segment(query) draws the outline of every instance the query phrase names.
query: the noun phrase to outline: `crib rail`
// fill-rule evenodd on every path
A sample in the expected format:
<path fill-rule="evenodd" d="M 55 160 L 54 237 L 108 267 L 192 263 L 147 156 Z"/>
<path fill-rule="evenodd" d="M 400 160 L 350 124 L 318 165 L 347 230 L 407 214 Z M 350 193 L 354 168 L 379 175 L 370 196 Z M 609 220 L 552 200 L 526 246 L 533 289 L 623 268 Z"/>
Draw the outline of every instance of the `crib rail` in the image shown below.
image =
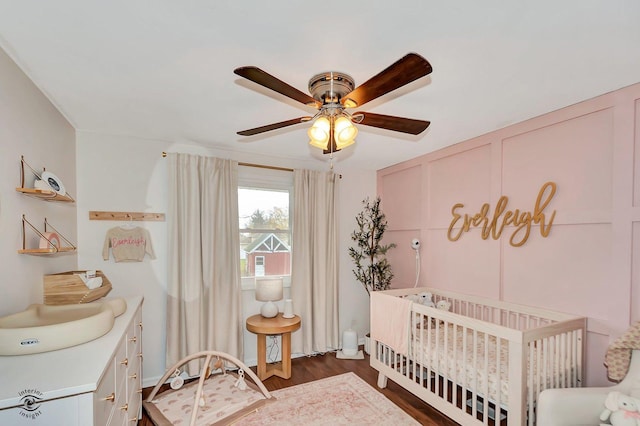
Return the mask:
<path fill-rule="evenodd" d="M 583 337 L 585 322 L 583 318 L 505 303 L 474 298 L 424 288 L 387 291 L 389 297 L 399 297 L 430 290 L 435 301 L 446 300 L 451 303 L 451 311 L 447 312 L 416 304 L 411 307 L 410 344 L 406 353 L 395 351 L 383 343 L 372 340 L 371 365 L 380 371 L 378 386 L 385 387 L 389 377 L 459 423 L 483 425 L 534 425 L 537 396 L 543 389 L 581 386 L 582 378 Z"/>
<path fill-rule="evenodd" d="M 443 300 L 449 300 L 452 304 L 452 311 L 460 314 L 491 323 L 499 324 L 496 319 L 501 317 L 497 312 L 519 314 L 521 321 L 530 315 L 532 323 L 531 327 L 535 327 L 534 322 L 537 317 L 539 321 L 558 322 L 576 319 L 575 315 L 568 314 L 534 307 L 469 295 L 463 295 L 453 292 L 427 287 L 422 287 L 418 288 L 409 288 L 388 290 L 383 292 L 385 295 L 404 297 L 412 294 L 417 294 L 423 292 L 428 292 L 432 293 L 434 301 Z M 467 312 L 461 310 L 458 306 L 468 306 Z M 477 314 L 472 313 L 477 311 Z"/>

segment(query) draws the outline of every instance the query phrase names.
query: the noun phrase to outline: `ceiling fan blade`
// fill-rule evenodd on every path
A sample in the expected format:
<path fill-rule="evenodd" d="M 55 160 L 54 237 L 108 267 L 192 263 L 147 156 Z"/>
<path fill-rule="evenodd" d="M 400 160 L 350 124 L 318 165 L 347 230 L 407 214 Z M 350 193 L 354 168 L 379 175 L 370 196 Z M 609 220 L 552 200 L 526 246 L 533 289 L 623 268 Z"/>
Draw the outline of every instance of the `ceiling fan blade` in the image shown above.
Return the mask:
<path fill-rule="evenodd" d="M 236 133 L 243 136 L 250 136 L 270 131 L 289 126 L 309 121 L 314 117 L 306 116 L 271 124 L 251 129 L 240 131 Z"/>
<path fill-rule="evenodd" d="M 394 131 L 416 135 L 421 133 L 430 125 L 429 121 L 420 120 L 365 112 L 357 112 L 352 115 L 355 123 Z"/>
<path fill-rule="evenodd" d="M 258 84 L 304 104 L 318 108 L 320 107 L 321 103 L 310 96 L 293 87 L 260 69 L 254 66 L 247 66 L 234 69 L 234 73 Z"/>
<path fill-rule="evenodd" d="M 426 59 L 415 53 L 409 53 L 361 85 L 357 87 L 343 98 L 341 102 L 345 107 L 350 108 L 362 105 L 372 100 L 399 88 L 417 79 L 432 73 L 432 67 Z"/>

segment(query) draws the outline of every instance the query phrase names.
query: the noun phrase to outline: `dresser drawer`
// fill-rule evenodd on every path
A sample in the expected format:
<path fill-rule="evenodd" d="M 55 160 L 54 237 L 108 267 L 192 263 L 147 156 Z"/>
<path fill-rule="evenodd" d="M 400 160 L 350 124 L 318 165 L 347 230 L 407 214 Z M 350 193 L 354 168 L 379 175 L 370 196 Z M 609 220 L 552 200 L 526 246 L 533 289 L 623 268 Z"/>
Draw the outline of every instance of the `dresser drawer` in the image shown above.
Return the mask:
<path fill-rule="evenodd" d="M 113 413 L 109 423 L 107 424 L 110 426 L 118 426 L 124 423 L 127 417 L 129 411 L 128 400 L 126 390 L 126 382 L 121 382 L 123 383 L 117 384 L 116 397 L 116 404 L 115 402 Z"/>
<path fill-rule="evenodd" d="M 108 367 L 94 394 L 94 425 L 107 425 L 111 417 L 116 401 L 116 387 L 115 362 L 112 361 Z"/>
<path fill-rule="evenodd" d="M 138 378 L 138 383 L 135 388 L 129 394 L 128 406 L 129 408 L 127 415 L 127 424 L 132 425 L 136 425 L 141 414 L 142 393 L 141 383 Z"/>

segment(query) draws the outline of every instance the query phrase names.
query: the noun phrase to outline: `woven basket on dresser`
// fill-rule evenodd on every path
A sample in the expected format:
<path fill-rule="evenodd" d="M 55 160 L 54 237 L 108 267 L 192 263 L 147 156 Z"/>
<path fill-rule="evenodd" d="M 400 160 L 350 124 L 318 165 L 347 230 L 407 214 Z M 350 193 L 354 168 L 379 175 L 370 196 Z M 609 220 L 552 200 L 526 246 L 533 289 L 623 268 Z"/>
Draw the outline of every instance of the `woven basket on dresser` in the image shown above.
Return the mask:
<path fill-rule="evenodd" d="M 96 271 L 96 276 L 102 278 L 102 285 L 94 289 L 89 289 L 78 275 L 87 271 L 69 271 L 56 274 L 44 275 L 43 279 L 44 287 L 44 304 L 49 305 L 56 305 L 86 303 L 97 300 L 110 292 L 112 288 L 111 283 L 101 271 Z"/>

